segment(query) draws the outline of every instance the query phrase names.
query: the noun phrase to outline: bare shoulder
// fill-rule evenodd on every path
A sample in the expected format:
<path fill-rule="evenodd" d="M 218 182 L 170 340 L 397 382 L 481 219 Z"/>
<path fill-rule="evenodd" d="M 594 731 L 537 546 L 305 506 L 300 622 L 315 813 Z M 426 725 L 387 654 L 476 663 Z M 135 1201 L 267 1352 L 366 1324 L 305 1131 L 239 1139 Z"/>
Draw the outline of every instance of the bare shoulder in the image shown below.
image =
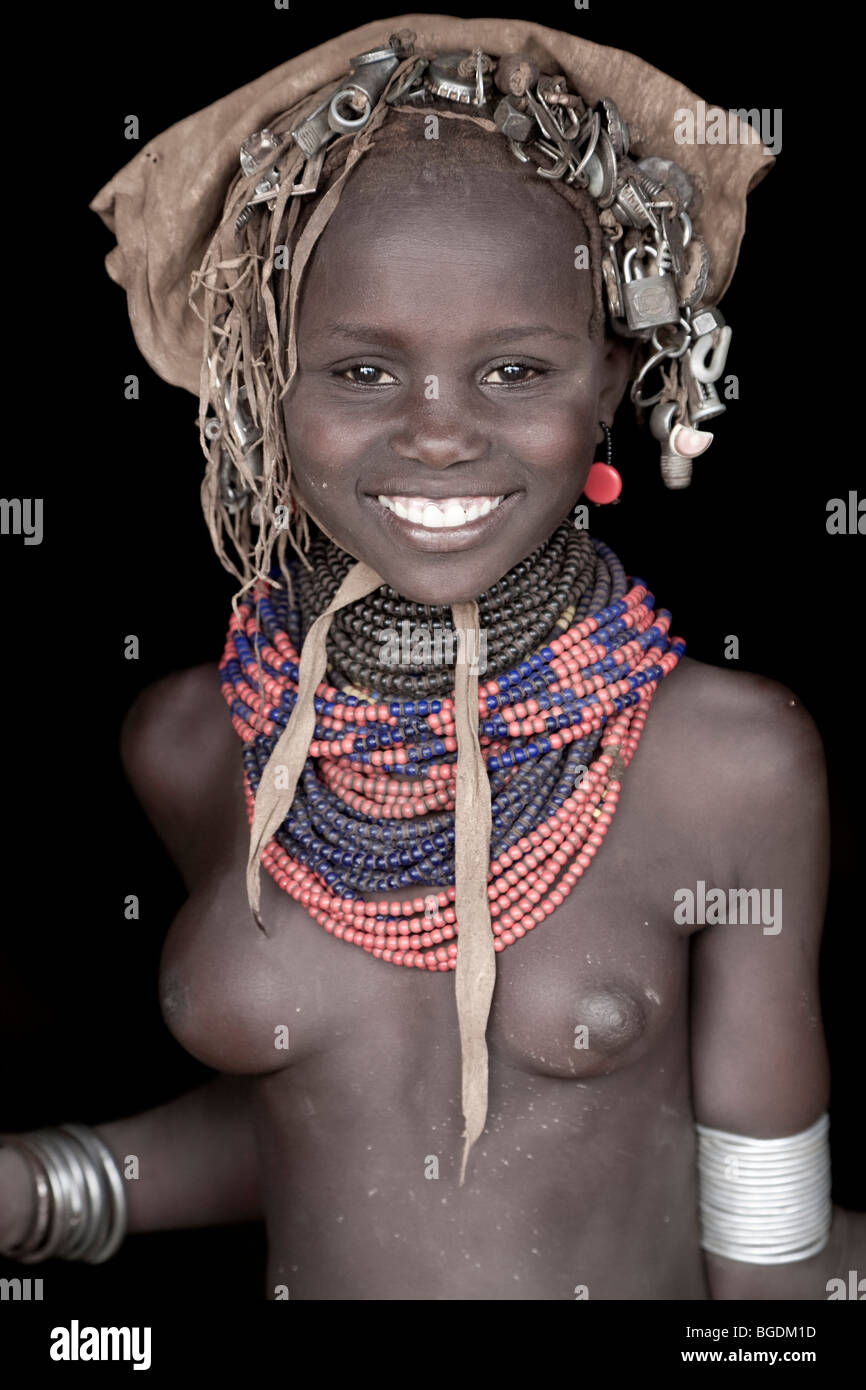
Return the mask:
<path fill-rule="evenodd" d="M 144 688 L 126 715 L 121 731 L 120 750 L 123 765 L 134 792 L 169 848 L 193 817 L 202 816 L 216 791 L 237 766 L 237 739 L 232 728 L 229 711 L 220 692 L 217 664 L 209 663 L 173 673 Z"/>
<path fill-rule="evenodd" d="M 718 854 L 720 871 L 727 872 L 747 857 L 756 838 L 764 835 L 768 825 L 789 825 L 790 838 L 815 836 L 826 813 L 826 769 L 822 739 L 814 720 L 796 693 L 780 682 L 752 673 L 715 667 L 686 657 L 657 690 L 646 731 L 648 771 L 658 777 L 671 811 L 681 822 L 685 814 L 705 843 L 713 843 Z M 791 822 L 797 814 L 803 823 L 796 829 Z"/>
<path fill-rule="evenodd" d="M 814 720 L 796 693 L 780 682 L 757 674 L 718 667 L 684 657 L 677 668 L 658 688 L 653 703 L 656 721 L 667 734 L 675 736 L 680 749 L 677 761 L 696 759 L 703 771 L 713 763 L 720 775 L 726 773 L 752 780 L 781 769 L 792 760 L 823 755 L 823 745 Z"/>

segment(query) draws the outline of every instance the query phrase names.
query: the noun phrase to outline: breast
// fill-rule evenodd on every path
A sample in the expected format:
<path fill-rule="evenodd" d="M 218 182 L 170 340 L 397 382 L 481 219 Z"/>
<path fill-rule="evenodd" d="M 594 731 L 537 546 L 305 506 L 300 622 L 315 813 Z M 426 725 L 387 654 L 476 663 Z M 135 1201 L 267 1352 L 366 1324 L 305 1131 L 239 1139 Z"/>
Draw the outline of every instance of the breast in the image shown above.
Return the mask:
<path fill-rule="evenodd" d="M 521 958 L 517 950 L 502 953 L 488 1033 L 489 1050 L 514 1068 L 554 1077 L 580 1079 L 609 1073 L 637 1061 L 657 1042 L 684 1000 L 688 945 L 669 931 L 666 922 L 641 915 L 632 929 L 612 926 L 619 904 L 599 893 L 594 913 L 587 898 L 569 910 L 568 903 L 519 945 L 529 948 Z M 540 933 L 550 927 L 546 943 Z"/>
<path fill-rule="evenodd" d="M 262 871 L 262 912 L 271 934 L 263 936 L 251 918 L 244 888 L 249 838 L 232 729 L 226 729 L 225 780 L 208 793 L 213 812 L 205 840 L 211 857 L 200 854 L 194 866 L 195 890 L 168 932 L 161 963 L 160 996 L 165 1022 L 183 1048 L 218 1071 L 261 1074 L 328 1057 L 363 1090 L 370 1068 L 396 1057 L 407 1070 L 426 1067 L 433 1051 L 450 1076 L 459 1072 L 459 1046 L 453 974 L 396 968 L 330 936 Z M 687 1023 L 688 929 L 676 927 L 673 916 L 677 886 L 710 877 L 700 817 L 683 812 L 692 802 L 681 781 L 677 722 L 654 738 L 656 705 L 627 776 L 615 821 L 590 869 L 558 910 L 496 958 L 496 986 L 487 1032 L 491 1061 L 525 1074 L 578 1081 L 629 1067 L 651 1051 L 676 1016 L 677 1027 Z"/>
<path fill-rule="evenodd" d="M 407 1052 L 407 1035 L 422 1048 L 444 1039 L 457 1046 L 453 975 L 397 969 L 329 936 L 296 904 L 267 880 L 263 885 L 263 910 L 272 935 L 263 937 L 249 917 L 241 875 L 232 873 L 206 893 L 196 893 L 175 920 L 164 947 L 160 975 L 160 1002 L 167 1026 L 188 1052 L 218 1071 L 260 1074 L 347 1047 L 356 1056 L 371 1048 L 380 1057 L 391 1049 Z M 534 932 L 497 956 L 497 981 L 487 1032 L 490 1057 L 527 1073 L 575 1080 L 606 1074 L 639 1060 L 661 1035 L 684 991 L 684 944 L 664 921 L 640 918 L 630 927 L 620 891 L 601 874 L 593 891 L 571 899 Z"/>
<path fill-rule="evenodd" d="M 196 890 L 174 920 L 162 951 L 159 978 L 160 1007 L 168 1029 L 188 1052 L 206 1065 L 229 1073 L 260 1074 L 280 1069 L 309 1050 L 306 1022 L 296 1010 L 302 995 L 303 965 L 287 956 L 277 924 L 271 923 L 271 936 L 264 936 L 252 920 L 243 891 L 243 874 L 235 872 L 217 878 L 205 889 Z"/>

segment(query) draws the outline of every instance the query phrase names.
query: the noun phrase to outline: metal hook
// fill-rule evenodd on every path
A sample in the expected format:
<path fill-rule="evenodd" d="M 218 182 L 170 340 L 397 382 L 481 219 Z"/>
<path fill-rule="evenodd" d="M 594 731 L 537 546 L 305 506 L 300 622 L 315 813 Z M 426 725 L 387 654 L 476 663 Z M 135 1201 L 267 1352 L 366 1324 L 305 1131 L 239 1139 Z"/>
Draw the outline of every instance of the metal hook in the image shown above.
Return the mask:
<path fill-rule="evenodd" d="M 690 364 L 692 373 L 696 380 L 709 385 L 718 380 L 724 370 L 732 333 L 731 328 L 726 326 L 719 330 L 719 341 L 714 348 L 712 332 L 697 338 L 690 355 Z"/>
<path fill-rule="evenodd" d="M 598 112 L 593 112 L 590 116 L 591 132 L 588 143 L 579 162 L 573 169 L 569 179 L 571 183 L 577 181 L 580 186 L 585 186 L 589 181 L 589 177 L 583 172 L 595 153 L 601 131 L 601 119 Z"/>
<path fill-rule="evenodd" d="M 546 168 L 538 165 L 535 172 L 542 177 L 553 179 L 561 179 L 568 169 L 569 161 L 567 156 L 563 155 L 548 141 L 538 138 L 534 143 L 545 153 L 551 156 L 554 161 L 552 165 Z"/>
<path fill-rule="evenodd" d="M 388 92 L 384 99 L 387 104 L 393 104 L 401 100 L 413 85 L 421 76 L 428 65 L 428 60 L 422 57 L 417 59 L 412 66 L 405 70 L 403 74 Z"/>
<path fill-rule="evenodd" d="M 573 155 L 569 140 L 564 135 L 546 104 L 528 89 L 526 95 L 527 103 L 543 133 L 558 153 L 553 165 L 547 168 L 541 166 L 537 167 L 537 173 L 542 177 L 553 179 L 561 179 L 570 166 Z M 542 145 L 544 153 L 552 153 L 551 150 Z"/>
<path fill-rule="evenodd" d="M 566 106 L 559 109 L 563 112 L 570 128 L 566 130 L 562 130 L 563 138 L 569 141 L 575 140 L 579 134 L 581 123 L 580 118 L 571 106 Z"/>
<path fill-rule="evenodd" d="M 690 325 L 685 319 L 680 318 L 678 324 L 661 325 L 653 332 L 651 340 L 654 347 L 657 351 L 662 351 L 672 358 L 677 358 L 683 355 L 689 346 L 691 333 Z M 661 327 L 678 327 L 683 330 L 684 336 L 682 344 L 676 350 L 671 346 L 665 347 L 659 340 L 659 332 Z"/>
<path fill-rule="evenodd" d="M 642 382 L 649 372 L 669 355 L 666 349 L 660 349 L 647 359 L 634 381 L 630 391 L 630 400 L 639 406 L 644 407 L 655 404 L 661 400 L 664 392 L 664 386 L 653 396 L 648 398 L 641 397 L 639 388 Z"/>

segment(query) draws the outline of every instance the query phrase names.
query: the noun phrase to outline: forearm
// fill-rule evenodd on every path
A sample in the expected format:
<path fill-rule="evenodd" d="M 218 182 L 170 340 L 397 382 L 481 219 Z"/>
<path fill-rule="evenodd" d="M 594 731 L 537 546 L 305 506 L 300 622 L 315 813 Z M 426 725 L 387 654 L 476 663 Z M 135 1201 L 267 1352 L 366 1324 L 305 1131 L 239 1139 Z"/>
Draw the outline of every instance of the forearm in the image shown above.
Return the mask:
<path fill-rule="evenodd" d="M 816 1255 L 805 1260 L 779 1265 L 754 1265 L 705 1253 L 705 1260 L 711 1297 L 715 1300 L 825 1300 L 829 1297 L 828 1282 L 832 1279 L 842 1279 L 847 1286 L 850 1270 L 866 1270 L 866 1213 L 849 1211 L 835 1206 L 828 1245 Z"/>
<path fill-rule="evenodd" d="M 261 1218 L 255 1143 L 249 1105 L 249 1079 L 221 1074 L 210 1082 L 163 1105 L 131 1117 L 94 1127 L 111 1151 L 125 1179 L 129 1233 L 217 1225 Z M 129 1176 L 137 1167 L 138 1177 Z"/>
<path fill-rule="evenodd" d="M 249 1103 L 249 1079 L 223 1075 L 154 1109 L 94 1127 L 111 1152 L 124 1179 L 129 1233 L 215 1225 L 262 1218 L 258 1190 L 256 1152 Z M 35 1199 L 28 1161 L 15 1147 L 0 1148 L 0 1245 L 9 1246 L 21 1240 L 31 1224 Z"/>

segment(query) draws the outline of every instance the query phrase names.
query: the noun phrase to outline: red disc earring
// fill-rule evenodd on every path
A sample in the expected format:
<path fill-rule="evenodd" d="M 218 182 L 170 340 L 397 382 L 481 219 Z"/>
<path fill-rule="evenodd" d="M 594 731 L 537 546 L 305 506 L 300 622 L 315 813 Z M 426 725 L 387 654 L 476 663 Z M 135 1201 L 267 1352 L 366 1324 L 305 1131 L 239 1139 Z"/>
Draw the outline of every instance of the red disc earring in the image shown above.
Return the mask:
<path fill-rule="evenodd" d="M 612 452 L 611 432 L 607 424 L 600 422 L 606 436 L 607 462 L 597 461 L 592 464 L 583 491 L 589 501 L 596 504 L 608 504 L 617 502 L 622 490 L 622 479 L 616 468 L 611 464 Z"/>

